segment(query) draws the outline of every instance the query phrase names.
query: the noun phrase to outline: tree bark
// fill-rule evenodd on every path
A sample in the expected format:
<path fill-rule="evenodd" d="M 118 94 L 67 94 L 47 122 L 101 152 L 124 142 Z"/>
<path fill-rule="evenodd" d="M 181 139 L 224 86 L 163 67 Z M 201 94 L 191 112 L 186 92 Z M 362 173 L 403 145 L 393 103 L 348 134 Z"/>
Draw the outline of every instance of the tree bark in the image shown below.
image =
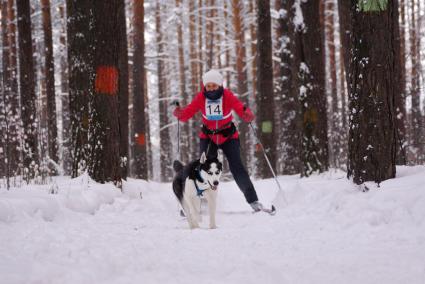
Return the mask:
<path fill-rule="evenodd" d="M 120 139 L 120 156 L 121 178 L 126 179 L 128 174 L 129 154 L 129 80 L 128 47 L 127 40 L 126 17 L 125 4 L 123 5 L 119 5 L 118 15 L 120 31 L 119 36 L 120 36 L 119 41 L 120 45 L 119 50 L 119 60 L 118 65 L 119 71 L 119 117 Z"/>
<path fill-rule="evenodd" d="M 134 28 L 134 41 L 133 64 L 133 122 L 134 132 L 132 136 L 135 140 L 133 152 L 134 158 L 134 164 L 132 168 L 136 178 L 148 179 L 147 138 L 147 123 L 145 117 L 146 106 L 145 103 L 145 62 L 144 51 L 145 47 L 144 38 L 144 0 L 134 0 L 134 14 L 133 18 Z"/>
<path fill-rule="evenodd" d="M 93 10 L 93 4 L 91 1 L 79 0 L 67 0 L 66 4 L 67 10 L 67 24 L 69 83 L 70 131 L 71 138 L 70 147 L 70 152 L 72 163 L 71 176 L 76 177 L 81 174 L 86 170 L 90 151 L 88 140 L 89 116 L 89 98 L 93 98 L 93 83 L 94 77 L 93 62 L 94 50 L 93 20 L 92 16 Z"/>
<path fill-rule="evenodd" d="M 42 16 L 44 36 L 44 40 L 45 60 L 44 65 L 47 102 L 47 136 L 48 156 L 54 163 L 58 164 L 59 160 L 58 151 L 57 128 L 56 113 L 55 90 L 53 49 L 52 30 L 50 7 L 50 0 L 41 0 Z M 50 170 L 53 174 L 57 174 L 54 167 Z"/>
<path fill-rule="evenodd" d="M 20 73 L 19 80 L 21 99 L 21 114 L 23 125 L 23 155 L 24 175 L 27 180 L 35 177 L 37 168 L 39 164 L 37 126 L 35 84 L 34 73 L 33 52 L 31 27 L 30 6 L 29 0 L 17 1 L 16 7 L 17 6 L 19 41 L 19 67 Z"/>
<path fill-rule="evenodd" d="M 281 11 L 279 21 L 279 27 L 281 35 L 280 41 L 280 65 L 279 72 L 280 80 L 279 87 L 280 91 L 278 95 L 278 104 L 281 110 L 278 116 L 281 121 L 281 125 L 279 133 L 278 151 L 282 153 L 277 166 L 277 172 L 284 174 L 295 174 L 300 172 L 300 107 L 297 92 L 293 91 L 292 85 L 296 74 L 293 74 L 291 67 L 294 64 L 293 53 L 294 28 L 293 21 L 294 14 L 292 9 L 293 1 L 287 0 L 281 0 L 280 7 Z"/>
<path fill-rule="evenodd" d="M 90 176 L 96 181 L 102 183 L 112 181 L 116 186 L 121 186 L 120 151 L 119 112 L 119 60 L 121 43 L 115 39 L 121 37 L 122 28 L 120 25 L 126 21 L 120 19 L 123 15 L 116 12 L 121 9 L 124 4 L 123 0 L 106 1 L 96 2 L 94 9 L 94 31 L 96 36 L 95 41 L 94 70 L 96 70 L 95 83 L 90 130 L 90 142 L 92 149 L 90 157 L 89 170 Z"/>
<path fill-rule="evenodd" d="M 329 88 L 331 99 L 331 103 L 328 109 L 328 113 L 330 121 L 329 126 L 330 126 L 329 133 L 329 155 L 331 166 L 338 168 L 344 163 L 343 141 L 345 140 L 344 132 L 345 130 L 340 128 L 341 122 L 341 112 L 339 108 L 339 103 L 337 83 L 336 56 L 336 50 L 334 32 L 334 14 L 337 12 L 334 4 L 334 0 L 326 0 L 325 4 L 324 17 L 325 40 L 327 52 L 329 60 L 326 77 L 330 85 Z"/>
<path fill-rule="evenodd" d="M 60 45 L 60 75 L 61 81 L 60 94 L 62 106 L 62 149 L 62 157 L 64 173 L 66 175 L 72 175 L 72 163 L 70 147 L 71 147 L 71 127 L 70 116 L 69 93 L 69 87 L 68 64 L 66 51 L 67 49 L 66 28 L 67 28 L 65 8 L 65 4 L 59 5 L 59 11 L 61 22 L 60 26 L 61 34 L 59 39 Z"/>
<path fill-rule="evenodd" d="M 9 177 L 17 175 L 19 171 L 20 155 L 19 149 L 21 140 L 19 135 L 20 127 L 20 122 L 19 99 L 17 87 L 17 78 L 16 74 L 17 70 L 16 47 L 16 33 L 14 7 L 10 4 L 11 0 L 7 1 L 3 1 L 1 9 L 2 14 L 2 37 L 3 49 L 2 67 L 3 99 L 2 116 L 4 120 L 2 125 L 3 129 L 3 134 L 1 138 L 3 141 L 3 156 L 1 160 L 5 162 L 7 175 Z"/>
<path fill-rule="evenodd" d="M 255 19 L 250 26 L 251 45 L 250 45 L 252 61 L 252 75 L 252 85 L 253 99 L 257 98 L 256 97 L 257 87 L 257 44 L 254 42 L 257 40 L 256 21 Z M 249 3 L 249 12 L 253 17 L 257 17 L 256 16 L 255 6 L 256 0 L 250 0 Z"/>
<path fill-rule="evenodd" d="M 257 165 L 258 173 L 261 178 L 268 178 L 272 176 L 262 152 L 264 150 L 267 154 L 270 160 L 271 165 L 275 166 L 276 157 L 275 146 L 275 139 L 276 131 L 274 123 L 274 109 L 273 86 L 272 44 L 271 37 L 271 26 L 270 5 L 269 1 L 257 0 L 257 16 L 258 26 L 257 33 L 258 37 L 257 44 L 257 67 L 257 94 L 256 98 L 257 110 L 257 124 L 259 127 L 258 137 L 264 147 L 262 150 L 260 145 L 257 146 Z"/>
<path fill-rule="evenodd" d="M 181 0 L 176 0 L 176 8 L 178 9 L 177 22 L 178 20 L 177 27 L 178 49 L 178 59 L 179 81 L 179 97 L 182 98 L 182 103 L 184 107 L 189 103 L 189 99 L 186 93 L 186 83 L 185 68 L 184 51 L 183 30 L 183 26 L 182 22 L 183 18 L 183 6 Z M 181 125 L 181 130 L 180 141 L 181 145 L 180 152 L 181 159 L 184 161 L 188 161 L 192 159 L 192 156 L 190 152 L 190 130 L 189 123 L 185 123 Z"/>
<path fill-rule="evenodd" d="M 394 82 L 395 92 L 395 105 L 397 129 L 397 149 L 396 162 L 400 165 L 405 165 L 407 161 L 405 145 L 406 143 L 406 131 L 405 122 L 406 118 L 405 83 L 405 63 L 404 56 L 405 58 L 404 45 L 405 38 L 404 31 L 404 7 L 400 10 L 403 12 L 399 15 L 399 8 L 398 1 L 393 1 L 393 12 L 392 16 L 395 45 L 394 50 L 394 54 L 396 63 L 394 66 L 395 78 L 394 76 L 395 84 Z M 399 20 L 401 19 L 402 23 L 402 28 L 400 28 Z M 404 5 L 404 1 L 400 1 L 401 5 Z"/>
<path fill-rule="evenodd" d="M 411 23 L 410 36 L 411 58 L 412 67 L 411 72 L 411 124 L 411 152 L 412 159 L 415 164 L 420 164 L 424 161 L 423 144 L 425 142 L 423 130 L 423 118 L 420 105 L 420 83 L 421 69 L 420 46 L 420 26 L 419 5 L 418 0 L 411 0 Z"/>
<path fill-rule="evenodd" d="M 206 0 L 209 8 L 206 13 L 207 14 L 206 21 L 205 26 L 206 24 L 205 44 L 206 52 L 206 71 L 207 71 L 213 68 L 214 44 L 214 29 L 215 29 L 214 25 L 214 21 L 216 9 L 213 9 L 214 3 L 215 5 L 215 0 Z"/>
<path fill-rule="evenodd" d="M 237 94 L 242 102 L 249 108 L 249 100 L 248 83 L 246 63 L 245 32 L 243 22 L 242 14 L 244 10 L 243 3 L 238 0 L 232 0 L 233 21 L 234 39 L 235 44 L 234 48 L 236 57 L 236 72 L 237 90 Z M 240 143 L 243 149 L 248 153 L 250 148 L 250 144 L 248 138 L 248 124 L 242 121 L 238 126 L 240 137 Z M 249 158 L 248 155 L 241 155 L 243 163 L 247 166 Z"/>
<path fill-rule="evenodd" d="M 170 101 L 167 98 L 166 66 L 165 55 L 165 48 L 163 40 L 163 36 L 161 10 L 161 5 L 159 0 L 156 0 L 156 13 L 155 17 L 156 25 L 156 43 L 158 52 L 157 61 L 158 87 L 158 94 L 160 99 L 159 106 L 160 147 L 160 175 L 161 181 L 166 182 L 170 181 L 173 175 L 170 165 L 170 161 L 172 160 L 172 149 L 170 131 L 169 106 Z"/>
<path fill-rule="evenodd" d="M 308 176 L 315 172 L 321 173 L 328 169 L 328 150 L 327 127 L 326 98 L 324 84 L 325 77 L 324 75 L 325 69 L 323 59 L 323 35 L 321 28 L 319 10 L 319 2 L 310 1 L 305 3 L 301 2 L 295 6 L 298 10 L 296 14 L 302 13 L 304 21 L 300 26 L 295 27 L 295 42 L 296 46 L 294 51 L 295 65 L 297 69 L 296 85 L 296 89 L 299 93 L 299 99 L 301 110 L 302 127 L 300 159 L 301 161 L 301 176 Z"/>
<path fill-rule="evenodd" d="M 393 0 L 389 0 L 384 10 L 367 12 L 358 7 L 358 1 L 352 0 L 351 5 L 352 31 L 349 73 L 351 85 L 349 99 L 350 120 L 349 139 L 348 176 L 353 178 L 354 183 L 361 184 L 367 181 L 374 181 L 378 183 L 384 180 L 395 177 L 396 170 L 395 165 L 397 143 L 396 138 L 396 123 L 395 118 L 396 114 L 394 106 L 395 93 L 397 89 L 394 85 L 396 59 L 394 55 L 395 51 L 394 24 L 392 17 L 393 12 Z"/>

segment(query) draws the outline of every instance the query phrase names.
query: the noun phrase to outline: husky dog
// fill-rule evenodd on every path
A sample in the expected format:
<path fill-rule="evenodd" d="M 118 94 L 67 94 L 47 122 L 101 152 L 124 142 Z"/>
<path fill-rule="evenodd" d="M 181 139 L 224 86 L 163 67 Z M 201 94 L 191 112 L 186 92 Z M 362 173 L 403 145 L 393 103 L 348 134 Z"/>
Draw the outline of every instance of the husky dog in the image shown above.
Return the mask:
<path fill-rule="evenodd" d="M 216 219 L 215 221 L 216 208 L 217 188 L 219 184 L 219 180 L 222 173 L 222 158 L 207 158 L 204 152 L 200 159 L 193 161 L 185 166 L 179 161 L 174 161 L 173 166 L 176 175 L 173 181 L 173 191 L 181 204 L 186 215 L 190 229 L 199 228 L 199 221 L 201 221 L 200 209 L 201 197 L 204 196 L 208 202 L 209 216 L 209 229 L 216 229 Z"/>

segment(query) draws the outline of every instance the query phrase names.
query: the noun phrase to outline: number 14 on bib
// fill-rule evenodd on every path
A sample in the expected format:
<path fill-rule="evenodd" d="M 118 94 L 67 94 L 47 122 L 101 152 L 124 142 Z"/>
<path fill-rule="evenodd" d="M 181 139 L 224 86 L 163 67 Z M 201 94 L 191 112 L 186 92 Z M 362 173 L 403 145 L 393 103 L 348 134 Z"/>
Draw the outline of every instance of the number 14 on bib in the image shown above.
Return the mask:
<path fill-rule="evenodd" d="M 217 100 L 210 100 L 208 99 L 206 100 L 205 109 L 206 116 L 208 120 L 222 120 L 223 118 L 223 113 L 222 98 L 221 98 Z"/>

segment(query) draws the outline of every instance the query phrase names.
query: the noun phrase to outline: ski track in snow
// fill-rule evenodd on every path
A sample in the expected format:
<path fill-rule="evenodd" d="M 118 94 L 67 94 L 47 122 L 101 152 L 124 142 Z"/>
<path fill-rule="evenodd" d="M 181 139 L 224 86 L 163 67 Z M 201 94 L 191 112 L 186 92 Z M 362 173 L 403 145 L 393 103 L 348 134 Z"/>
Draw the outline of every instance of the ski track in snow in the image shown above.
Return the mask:
<path fill-rule="evenodd" d="M 107 185 L 98 185 L 83 179 L 71 181 L 63 176 L 57 180 L 59 191 L 56 195 L 47 194 L 48 186 L 36 186 L 8 191 L 0 189 L 0 283 L 254 283 L 425 283 L 425 167 L 399 167 L 396 179 L 383 182 L 379 188 L 373 183 L 368 184 L 371 191 L 364 193 L 346 179 L 343 172 L 332 172 L 302 180 L 296 176 L 283 176 L 279 178 L 284 192 L 278 193 L 274 179 L 254 182 L 261 201 L 268 207 L 274 199 L 278 212 L 274 217 L 263 213 L 253 214 L 233 181 L 219 185 L 217 224 L 219 229 L 209 230 L 206 206 L 202 207 L 204 219 L 200 229 L 189 230 L 186 221 L 179 216 L 177 203 L 168 184 L 131 180 L 124 184 L 124 195 Z M 282 193 L 287 201 L 285 206 Z"/>

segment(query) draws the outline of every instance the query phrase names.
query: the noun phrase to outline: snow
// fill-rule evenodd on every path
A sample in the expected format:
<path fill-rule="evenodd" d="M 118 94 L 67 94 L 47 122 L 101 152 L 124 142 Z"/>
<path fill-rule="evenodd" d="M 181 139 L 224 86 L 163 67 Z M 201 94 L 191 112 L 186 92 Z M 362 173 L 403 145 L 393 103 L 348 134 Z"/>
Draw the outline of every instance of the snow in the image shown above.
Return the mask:
<path fill-rule="evenodd" d="M 169 184 L 131 180 L 124 183 L 123 193 L 110 185 L 98 185 L 85 175 L 73 180 L 63 177 L 56 178 L 53 184 L 18 188 L 8 191 L 0 189 L 0 283 L 231 283 L 425 283 L 425 166 L 397 167 L 397 178 L 383 182 L 379 186 L 368 182 L 369 192 L 364 192 L 345 178 L 345 173 L 337 171 L 302 179 L 297 176 L 282 176 L 278 178 L 283 190 L 279 192 L 274 179 L 254 181 L 261 201 L 268 206 L 273 202 L 279 210 L 275 216 L 259 213 L 253 215 L 234 182 L 220 183 L 218 199 L 217 229 L 209 230 L 206 215 L 200 229 L 189 230 L 186 221 L 178 215 L 178 207 Z M 52 188 L 56 188 L 57 194 L 49 194 Z"/>

